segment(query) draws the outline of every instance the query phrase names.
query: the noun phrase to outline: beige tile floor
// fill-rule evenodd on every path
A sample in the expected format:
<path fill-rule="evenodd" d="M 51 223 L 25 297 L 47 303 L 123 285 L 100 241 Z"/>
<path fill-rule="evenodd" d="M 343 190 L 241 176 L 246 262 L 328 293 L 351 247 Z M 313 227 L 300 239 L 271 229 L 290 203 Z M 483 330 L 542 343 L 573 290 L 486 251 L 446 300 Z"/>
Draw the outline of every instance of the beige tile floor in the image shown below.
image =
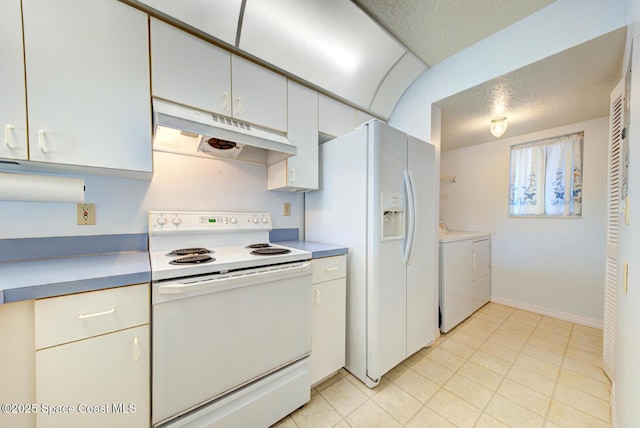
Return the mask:
<path fill-rule="evenodd" d="M 447 334 L 441 336 L 433 346 L 423 349 L 391 370 L 374 389 L 369 389 L 344 369 L 312 390 L 312 398 L 306 405 L 277 423 L 276 428 L 331 427 L 439 427 L 610 427 L 610 382 L 601 369 L 602 334 L 600 330 L 501 305 L 490 303 Z"/>

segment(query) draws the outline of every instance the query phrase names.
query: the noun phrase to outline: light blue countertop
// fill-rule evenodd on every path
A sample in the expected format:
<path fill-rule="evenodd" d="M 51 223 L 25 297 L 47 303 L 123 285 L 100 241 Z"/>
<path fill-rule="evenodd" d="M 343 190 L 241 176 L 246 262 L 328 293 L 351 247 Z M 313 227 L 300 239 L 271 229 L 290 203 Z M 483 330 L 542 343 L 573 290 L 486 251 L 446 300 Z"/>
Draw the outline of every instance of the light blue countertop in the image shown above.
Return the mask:
<path fill-rule="evenodd" d="M 81 237 L 41 238 L 25 240 L 0 240 L 0 304 L 98 290 L 147 282 L 151 281 L 151 273 L 149 255 L 146 246 L 146 237 L 134 235 L 113 235 L 109 236 Z"/>
<path fill-rule="evenodd" d="M 147 282 L 151 282 L 151 270 L 148 252 L 146 246 L 146 235 L 111 235 L 105 236 L 17 239 L 11 240 L 0 240 L 0 304 L 92 291 Z M 297 240 L 277 241 L 278 244 L 312 252 L 313 259 L 348 254 L 348 248 L 329 244 Z"/>
<path fill-rule="evenodd" d="M 313 259 L 333 256 L 344 255 L 348 253 L 348 248 L 334 245 L 321 243 L 310 241 L 305 241 L 295 240 L 293 241 L 279 241 L 277 244 L 311 252 Z"/>

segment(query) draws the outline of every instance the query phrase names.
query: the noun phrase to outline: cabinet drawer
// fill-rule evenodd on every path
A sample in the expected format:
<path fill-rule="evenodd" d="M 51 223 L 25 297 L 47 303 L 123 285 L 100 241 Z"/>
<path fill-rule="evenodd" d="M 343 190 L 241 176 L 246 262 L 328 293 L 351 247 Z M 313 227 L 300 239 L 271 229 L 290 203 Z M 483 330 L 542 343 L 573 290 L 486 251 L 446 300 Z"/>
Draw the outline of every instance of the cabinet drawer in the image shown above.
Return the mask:
<path fill-rule="evenodd" d="M 335 256 L 326 258 L 314 259 L 312 262 L 312 283 L 318 283 L 344 277 L 346 276 L 346 256 Z"/>
<path fill-rule="evenodd" d="M 37 300 L 35 304 L 35 349 L 40 349 L 56 345 L 148 323 L 149 317 L 149 300 L 147 283 L 134 286 L 123 287 Z"/>

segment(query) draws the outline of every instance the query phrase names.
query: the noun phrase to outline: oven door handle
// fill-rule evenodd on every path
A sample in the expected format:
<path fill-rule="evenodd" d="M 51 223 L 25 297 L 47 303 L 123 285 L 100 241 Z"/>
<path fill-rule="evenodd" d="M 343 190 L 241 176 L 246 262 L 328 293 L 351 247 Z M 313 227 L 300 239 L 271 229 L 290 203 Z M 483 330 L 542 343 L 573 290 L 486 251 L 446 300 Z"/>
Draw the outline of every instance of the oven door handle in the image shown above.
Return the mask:
<path fill-rule="evenodd" d="M 173 295 L 205 290 L 212 289 L 219 289 L 223 287 L 227 289 L 235 285 L 251 285 L 257 283 L 257 280 L 264 282 L 279 279 L 282 277 L 290 277 L 296 274 L 303 274 L 311 270 L 311 263 L 305 261 L 304 263 L 289 267 L 274 267 L 256 272 L 238 275 L 231 275 L 197 282 L 165 284 L 158 287 L 158 294 L 165 295 Z"/>

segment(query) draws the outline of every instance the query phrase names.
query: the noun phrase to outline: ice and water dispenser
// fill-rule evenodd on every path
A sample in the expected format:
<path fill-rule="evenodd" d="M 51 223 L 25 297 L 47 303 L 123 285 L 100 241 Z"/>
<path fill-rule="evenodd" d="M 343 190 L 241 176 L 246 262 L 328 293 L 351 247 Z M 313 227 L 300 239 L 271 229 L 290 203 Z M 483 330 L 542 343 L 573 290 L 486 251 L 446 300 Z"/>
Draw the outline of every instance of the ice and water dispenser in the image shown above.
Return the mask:
<path fill-rule="evenodd" d="M 381 218 L 382 222 L 381 228 L 382 232 L 382 241 L 404 239 L 404 222 L 405 218 L 404 211 L 404 197 L 402 194 L 388 193 L 382 193 L 382 207 L 381 205 L 382 214 Z"/>

